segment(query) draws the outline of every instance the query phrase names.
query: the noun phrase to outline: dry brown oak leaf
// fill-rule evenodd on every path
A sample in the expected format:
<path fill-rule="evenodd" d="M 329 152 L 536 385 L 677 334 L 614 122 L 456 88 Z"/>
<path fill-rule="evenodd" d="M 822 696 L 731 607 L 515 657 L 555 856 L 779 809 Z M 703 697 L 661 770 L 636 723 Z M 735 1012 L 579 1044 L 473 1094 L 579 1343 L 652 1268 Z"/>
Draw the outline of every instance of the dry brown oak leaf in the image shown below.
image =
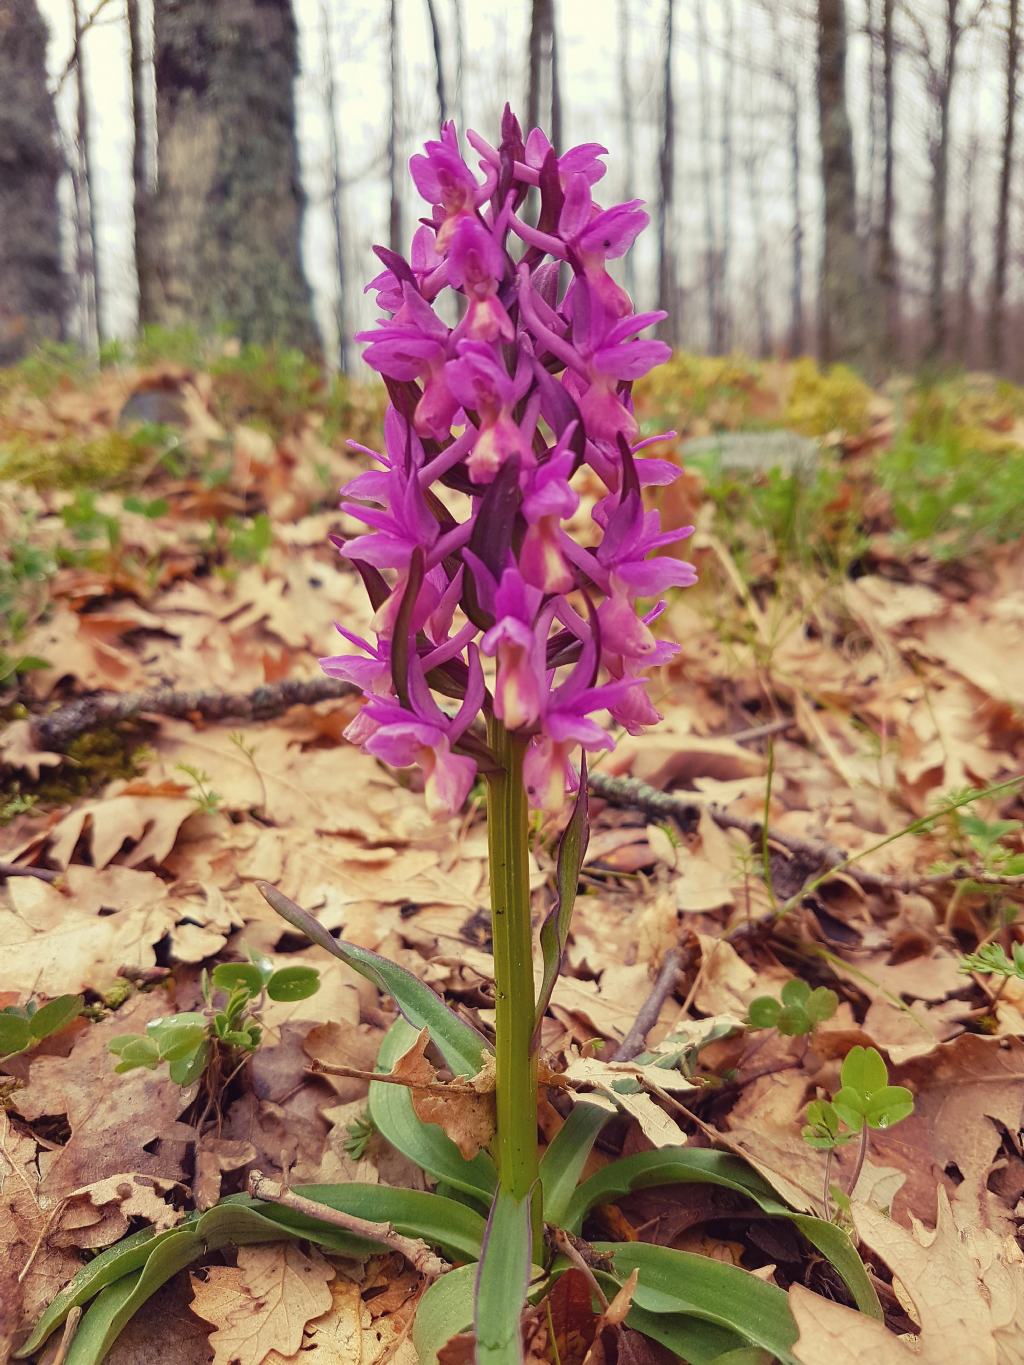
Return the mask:
<path fill-rule="evenodd" d="M 854 1218 L 858 1235 L 893 1270 L 895 1291 L 920 1330 L 916 1340 L 897 1337 L 881 1323 L 795 1285 L 790 1291 L 790 1305 L 801 1335 L 792 1351 L 801 1365 L 860 1365 L 869 1360 L 885 1365 L 1022 1365 L 1024 1361 L 1024 1255 L 1012 1237 L 1004 1238 L 987 1229 L 967 1229 L 957 1225 L 944 1190 L 939 1189 L 936 1230 L 930 1231 L 915 1221 L 912 1232 L 866 1206 L 854 1205 Z"/>

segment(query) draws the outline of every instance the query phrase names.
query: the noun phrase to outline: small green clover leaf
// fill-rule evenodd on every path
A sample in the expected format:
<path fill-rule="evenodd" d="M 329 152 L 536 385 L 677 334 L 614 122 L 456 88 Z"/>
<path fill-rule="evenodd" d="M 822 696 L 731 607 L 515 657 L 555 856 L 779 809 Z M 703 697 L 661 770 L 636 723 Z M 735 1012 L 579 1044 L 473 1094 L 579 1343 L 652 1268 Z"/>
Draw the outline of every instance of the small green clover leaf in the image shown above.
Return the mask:
<path fill-rule="evenodd" d="M 818 1025 L 834 1015 L 838 1006 L 838 998 L 835 992 L 825 987 L 812 989 L 803 979 L 795 978 L 785 982 L 780 992 L 781 1002 L 770 996 L 759 997 L 752 1001 L 748 1009 L 747 1024 L 751 1029 L 775 1028 L 785 1036 L 805 1036 L 813 1032 Z"/>
<path fill-rule="evenodd" d="M 272 974 L 266 984 L 267 993 L 270 999 L 280 1002 L 290 1002 L 302 1000 L 314 994 L 319 988 L 319 973 L 317 969 L 301 966 L 294 966 L 280 969 Z"/>
<path fill-rule="evenodd" d="M 866 1128 L 878 1130 L 889 1128 L 910 1115 L 914 1107 L 913 1095 L 906 1087 L 890 1085 L 886 1063 L 876 1048 L 856 1046 L 846 1055 L 841 1070 L 841 1087 L 830 1100 L 815 1100 L 808 1105 L 803 1137 L 813 1147 L 828 1150 L 846 1142 Z"/>

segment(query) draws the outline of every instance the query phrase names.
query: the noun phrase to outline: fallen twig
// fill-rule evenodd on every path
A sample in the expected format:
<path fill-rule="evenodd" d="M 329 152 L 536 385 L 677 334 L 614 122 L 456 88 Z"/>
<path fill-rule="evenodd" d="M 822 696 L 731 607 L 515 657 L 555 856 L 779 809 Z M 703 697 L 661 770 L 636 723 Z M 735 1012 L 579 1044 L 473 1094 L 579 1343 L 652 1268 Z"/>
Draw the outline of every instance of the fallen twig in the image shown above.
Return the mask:
<path fill-rule="evenodd" d="M 64 873 L 58 870 L 48 869 L 30 865 L 13 864 L 6 862 L 0 862 L 0 879 L 11 877 L 33 877 L 52 884 L 58 881 L 63 877 Z"/>
<path fill-rule="evenodd" d="M 275 1203 L 351 1233 L 384 1245 L 405 1257 L 415 1270 L 433 1281 L 451 1269 L 449 1263 L 435 1253 L 426 1242 L 418 1238 L 409 1238 L 397 1232 L 391 1224 L 371 1221 L 340 1211 L 297 1194 L 257 1170 L 249 1172 L 248 1193 L 255 1199 Z"/>
<path fill-rule="evenodd" d="M 643 1051 L 648 1034 L 658 1019 L 662 1006 L 674 987 L 685 956 L 683 949 L 674 946 L 666 952 L 657 978 L 650 993 L 642 1005 L 633 1024 L 612 1056 L 612 1061 L 629 1061 Z"/>
<path fill-rule="evenodd" d="M 321 701 L 361 695 L 354 685 L 338 679 L 321 677 L 310 679 L 294 679 L 261 686 L 248 693 L 230 693 L 218 690 L 179 691 L 171 688 L 159 688 L 140 693 L 96 695 L 79 699 L 33 721 L 31 733 L 40 748 L 60 751 L 81 733 L 147 714 L 184 718 L 198 716 L 207 721 L 266 719 L 281 714 L 294 705 L 311 705 Z"/>

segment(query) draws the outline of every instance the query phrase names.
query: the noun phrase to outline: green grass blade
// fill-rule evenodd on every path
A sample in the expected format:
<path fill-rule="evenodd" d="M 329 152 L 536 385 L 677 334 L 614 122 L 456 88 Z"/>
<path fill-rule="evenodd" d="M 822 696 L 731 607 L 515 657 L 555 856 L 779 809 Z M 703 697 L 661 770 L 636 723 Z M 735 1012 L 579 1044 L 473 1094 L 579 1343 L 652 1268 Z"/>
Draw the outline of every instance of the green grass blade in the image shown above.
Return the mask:
<path fill-rule="evenodd" d="M 412 1340 L 421 1365 L 437 1365 L 438 1353 L 454 1335 L 471 1330 L 473 1321 L 477 1265 L 471 1264 L 456 1269 L 438 1279 L 425 1291 L 418 1304 L 412 1332 Z"/>
<path fill-rule="evenodd" d="M 433 1177 L 474 1198 L 485 1208 L 490 1207 L 496 1182 L 496 1173 L 493 1161 L 487 1153 L 481 1152 L 469 1162 L 438 1125 L 423 1123 L 415 1113 L 409 1089 L 393 1084 L 371 1083 L 369 1090 L 370 1116 L 381 1134 L 400 1152 Z M 378 1056 L 378 1068 L 387 1072 L 416 1039 L 417 1030 L 401 1017 L 392 1025 L 381 1046 Z"/>
<path fill-rule="evenodd" d="M 577 1234 L 588 1211 L 598 1204 L 609 1202 L 633 1190 L 676 1183 L 708 1183 L 731 1189 L 752 1199 L 766 1214 L 787 1219 L 829 1260 L 845 1283 L 859 1309 L 875 1319 L 882 1316 L 878 1299 L 860 1258 L 846 1233 L 835 1225 L 807 1214 L 797 1213 L 782 1202 L 767 1183 L 738 1158 L 714 1150 L 679 1147 L 645 1152 L 611 1163 L 578 1187 L 566 1213 L 565 1226 Z"/>
<path fill-rule="evenodd" d="M 730 1264 L 714 1261 L 707 1257 L 644 1243 L 593 1242 L 595 1252 L 610 1256 L 616 1276 L 624 1279 L 634 1268 L 639 1270 L 639 1280 L 633 1302 L 637 1308 L 651 1314 L 685 1314 L 737 1334 L 742 1342 L 771 1352 L 784 1365 L 797 1365 L 791 1348 L 799 1335 L 783 1291 Z"/>
<path fill-rule="evenodd" d="M 544 1216 L 546 1222 L 556 1225 L 563 1224 L 582 1171 L 598 1136 L 613 1115 L 595 1105 L 581 1101 L 574 1106 L 561 1128 L 547 1148 L 540 1162 L 540 1178 L 542 1183 Z"/>
<path fill-rule="evenodd" d="M 531 1221 L 531 1194 L 519 1199 L 499 1188 L 491 1208 L 476 1283 L 474 1322 L 476 1337 L 475 1365 L 522 1365 L 521 1319 L 529 1284 L 532 1248 Z"/>
<path fill-rule="evenodd" d="M 314 917 L 277 889 L 260 881 L 257 888 L 275 911 L 314 942 L 374 983 L 380 990 L 393 998 L 404 1016 L 417 1031 L 427 1026 L 431 1037 L 456 1075 L 475 1075 L 481 1068 L 485 1054 L 492 1049 L 485 1038 L 451 1011 L 431 988 L 403 968 L 370 950 L 334 938 Z"/>

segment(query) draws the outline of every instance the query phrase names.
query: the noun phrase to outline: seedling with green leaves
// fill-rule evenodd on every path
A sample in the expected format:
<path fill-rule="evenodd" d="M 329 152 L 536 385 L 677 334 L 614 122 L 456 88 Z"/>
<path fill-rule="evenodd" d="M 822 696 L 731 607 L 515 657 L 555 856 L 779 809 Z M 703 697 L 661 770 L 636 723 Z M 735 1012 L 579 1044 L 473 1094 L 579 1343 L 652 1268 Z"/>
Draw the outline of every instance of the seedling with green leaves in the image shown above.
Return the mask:
<path fill-rule="evenodd" d="M 0 1011 L 0 1059 L 17 1055 L 30 1049 L 44 1039 L 61 1031 L 81 1014 L 84 1002 L 82 995 L 63 995 L 50 1000 L 42 1006 L 31 1000 L 24 1006 L 8 1006 Z"/>
<path fill-rule="evenodd" d="M 803 1140 L 810 1146 L 827 1153 L 825 1176 L 825 1206 L 828 1211 L 832 1194 L 847 1201 L 852 1197 L 865 1160 L 870 1130 L 884 1130 L 908 1117 L 914 1109 L 913 1095 L 907 1087 L 890 1085 L 886 1063 L 876 1048 L 857 1045 L 850 1050 L 843 1062 L 840 1075 L 841 1087 L 830 1099 L 817 1099 L 809 1103 L 806 1110 L 807 1123 L 802 1131 Z M 828 1184 L 832 1157 L 836 1149 L 855 1140 L 859 1141 L 857 1158 L 846 1192 L 836 1190 Z"/>
<path fill-rule="evenodd" d="M 126 1072 L 141 1067 L 153 1070 L 166 1063 L 172 1080 L 185 1087 L 202 1077 L 215 1055 L 241 1058 L 257 1050 L 264 1035 L 258 1013 L 264 997 L 277 1001 L 298 1001 L 315 993 L 319 987 L 319 971 L 299 965 L 275 969 L 267 958 L 254 957 L 250 963 L 221 963 L 209 974 L 204 971 L 200 982 L 206 1007 L 205 1012 L 184 1012 L 149 1021 L 144 1034 L 124 1034 L 111 1040 L 108 1047 L 119 1058 L 115 1071 Z"/>
<path fill-rule="evenodd" d="M 838 1008 L 838 995 L 827 987 L 812 988 L 800 978 L 794 978 L 784 984 L 780 993 L 781 999 L 767 995 L 755 998 L 748 1007 L 747 1026 L 755 1030 L 775 1028 L 780 1034 L 791 1037 L 808 1036 L 820 1024 L 831 1018 Z"/>
<path fill-rule="evenodd" d="M 994 943 L 985 944 L 974 953 L 964 955 L 960 960 L 960 970 L 966 973 L 974 973 L 982 975 L 998 975 L 1007 979 L 1014 977 L 1024 981 L 1024 943 L 1016 942 L 1011 945 L 1011 956 L 1000 944 Z"/>

